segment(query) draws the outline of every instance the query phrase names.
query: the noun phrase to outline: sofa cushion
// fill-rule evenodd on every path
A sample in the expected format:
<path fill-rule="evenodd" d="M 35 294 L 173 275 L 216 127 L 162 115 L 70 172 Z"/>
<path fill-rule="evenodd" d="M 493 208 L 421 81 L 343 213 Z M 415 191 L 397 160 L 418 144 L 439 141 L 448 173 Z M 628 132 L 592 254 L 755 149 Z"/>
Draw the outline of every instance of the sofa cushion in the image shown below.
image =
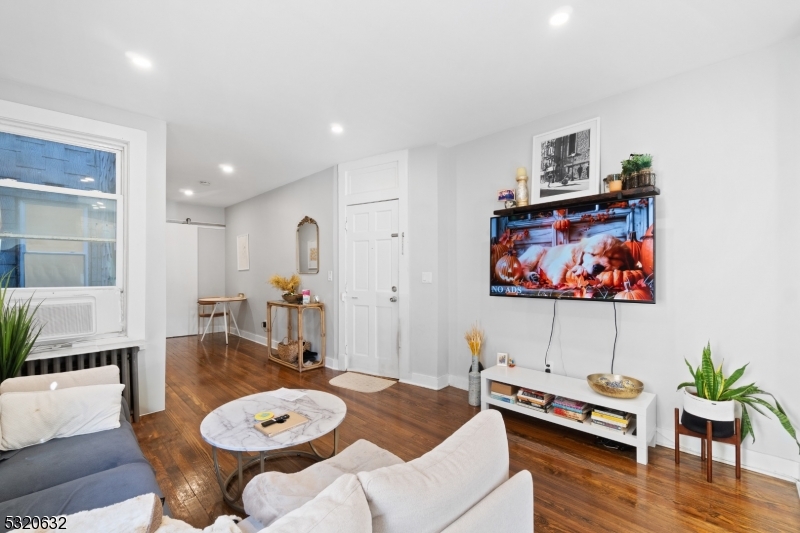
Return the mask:
<path fill-rule="evenodd" d="M 158 486 L 152 467 L 145 463 L 132 463 L 90 475 L 17 498 L 0 503 L 0 516 L 55 516 L 75 513 L 86 510 L 112 505 L 143 494 L 154 493 L 160 497 L 163 496 Z M 5 525 L 0 522 L 0 531 L 6 531 Z"/>
<path fill-rule="evenodd" d="M 369 507 L 360 483 L 354 474 L 344 474 L 317 495 L 314 499 L 279 519 L 259 533 L 370 533 L 372 529 L 372 522 Z"/>
<path fill-rule="evenodd" d="M 119 369 L 115 364 L 102 367 L 59 373 L 25 376 L 7 379 L 0 384 L 0 394 L 8 392 L 33 392 L 92 385 L 113 384 L 120 384 Z"/>
<path fill-rule="evenodd" d="M 66 530 L 84 533 L 100 533 L 117 532 L 138 533 L 155 533 L 161 524 L 162 518 L 162 506 L 159 497 L 151 493 L 126 500 L 109 506 L 68 515 L 63 517 L 63 524 Z M 23 533 L 33 531 L 50 533 L 54 528 L 48 520 L 46 527 L 19 529 L 14 530 L 14 533 Z M 59 516 L 55 522 L 56 526 L 62 524 L 62 520 Z"/>
<path fill-rule="evenodd" d="M 533 512 L 533 484 L 530 472 L 523 470 L 497 488 L 445 529 L 442 533 L 467 533 L 480 532 L 505 533 L 530 533 L 534 531 Z"/>
<path fill-rule="evenodd" d="M 54 440 L 22 449 L 3 453 L 0 460 L 0 501 L 6 501 L 89 475 L 126 464 L 147 462 L 138 444 L 131 424 L 123 420 L 119 428 L 101 432 Z"/>
<path fill-rule="evenodd" d="M 362 439 L 356 442 L 332 458 L 316 463 L 297 473 L 265 472 L 254 477 L 246 486 L 243 493 L 244 512 L 254 517 L 264 525 L 268 525 L 278 518 L 312 500 L 338 478 L 344 474 L 373 470 L 381 467 L 404 463 L 400 458 L 368 441 Z"/>
<path fill-rule="evenodd" d="M 33 392 L 8 392 L 0 395 L 0 449 L 7 450 L 18 449 L 59 438 L 91 433 L 120 427 L 121 395 L 124 385 L 97 385 Z"/>
<path fill-rule="evenodd" d="M 479 413 L 436 448 L 419 458 L 402 465 L 396 465 L 358 474 L 369 504 L 373 521 L 373 531 L 377 533 L 432 533 L 441 531 L 507 479 L 509 465 L 508 446 L 504 423 L 499 412 L 491 410 Z"/>

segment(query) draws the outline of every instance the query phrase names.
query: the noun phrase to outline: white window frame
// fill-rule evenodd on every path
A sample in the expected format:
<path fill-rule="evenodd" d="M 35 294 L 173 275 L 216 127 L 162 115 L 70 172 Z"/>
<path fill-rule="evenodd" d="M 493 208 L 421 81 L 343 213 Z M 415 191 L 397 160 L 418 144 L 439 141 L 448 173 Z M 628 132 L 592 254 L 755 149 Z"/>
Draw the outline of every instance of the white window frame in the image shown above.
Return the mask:
<path fill-rule="evenodd" d="M 35 293 L 37 297 L 105 294 L 111 298 L 110 291 L 119 292 L 119 304 L 120 328 L 116 331 L 106 332 L 100 331 L 94 336 L 74 345 L 105 347 L 124 345 L 143 344 L 145 333 L 146 217 L 146 191 L 147 133 L 140 130 L 0 100 L 0 131 L 56 142 L 116 153 L 116 190 L 115 194 L 22 183 L 11 180 L 0 180 L 0 186 L 21 189 L 113 200 L 117 202 L 116 286 L 99 287 L 21 288 L 14 289 L 15 296 L 25 298 Z M 96 310 L 98 316 L 105 311 L 101 304 Z M 53 350 L 47 357 L 57 356 L 60 350 Z M 72 348 L 66 347 L 60 351 L 71 352 Z"/>

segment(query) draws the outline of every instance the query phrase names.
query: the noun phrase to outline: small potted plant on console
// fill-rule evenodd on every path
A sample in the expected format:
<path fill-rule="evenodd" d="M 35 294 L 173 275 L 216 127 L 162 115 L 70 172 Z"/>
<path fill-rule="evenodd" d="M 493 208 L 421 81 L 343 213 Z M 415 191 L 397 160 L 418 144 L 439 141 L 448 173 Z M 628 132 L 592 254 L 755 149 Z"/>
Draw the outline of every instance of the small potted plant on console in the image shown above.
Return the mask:
<path fill-rule="evenodd" d="M 726 378 L 723 374 L 722 365 L 714 369 L 709 343 L 703 350 L 701 363 L 695 370 L 687 360 L 686 363 L 693 380 L 679 384 L 678 389 L 684 388 L 683 414 L 681 416 L 681 424 L 692 431 L 705 434 L 707 420 L 712 420 L 712 432 L 714 438 L 724 438 L 732 436 L 735 431 L 735 403 L 741 406 L 741 441 L 749 435 L 755 440 L 748 407 L 758 413 L 767 416 L 762 408 L 771 412 L 797 443 L 796 431 L 781 405 L 772 394 L 762 390 L 753 383 L 738 387 L 733 386 L 744 374 L 747 364 L 736 370 Z M 758 396 L 770 396 L 774 402 L 775 406 L 767 400 Z"/>

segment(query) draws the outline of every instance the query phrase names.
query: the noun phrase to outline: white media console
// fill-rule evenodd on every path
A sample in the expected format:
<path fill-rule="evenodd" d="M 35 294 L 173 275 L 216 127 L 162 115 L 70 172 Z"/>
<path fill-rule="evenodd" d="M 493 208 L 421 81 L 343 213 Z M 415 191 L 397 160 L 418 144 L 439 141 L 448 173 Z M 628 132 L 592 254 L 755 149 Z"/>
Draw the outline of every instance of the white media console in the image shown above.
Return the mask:
<path fill-rule="evenodd" d="M 637 462 L 646 465 L 648 461 L 648 446 L 655 446 L 656 434 L 656 395 L 644 392 L 634 399 L 619 399 L 601 395 L 592 390 L 586 380 L 517 367 L 494 366 L 481 372 L 481 407 L 484 411 L 491 405 L 519 413 L 636 447 L 637 451 Z M 492 382 L 498 382 L 514 386 L 536 390 L 634 414 L 636 418 L 635 434 L 621 434 L 592 423 L 589 418 L 583 422 L 571 420 L 551 413 L 542 413 L 529 408 L 491 398 L 490 389 Z"/>

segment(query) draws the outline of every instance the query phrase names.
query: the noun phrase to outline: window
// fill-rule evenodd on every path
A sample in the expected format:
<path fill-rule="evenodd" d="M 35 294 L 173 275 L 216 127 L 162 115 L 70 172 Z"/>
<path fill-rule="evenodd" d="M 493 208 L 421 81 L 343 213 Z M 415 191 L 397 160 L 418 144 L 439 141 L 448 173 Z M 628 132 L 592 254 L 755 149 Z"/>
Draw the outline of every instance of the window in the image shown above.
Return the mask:
<path fill-rule="evenodd" d="M 0 274 L 10 274 L 10 287 L 24 288 L 122 287 L 122 204 L 119 150 L 69 144 L 0 131 Z"/>
<path fill-rule="evenodd" d="M 576 154 L 577 134 L 573 133 L 568 136 L 568 156 L 573 156 Z"/>

